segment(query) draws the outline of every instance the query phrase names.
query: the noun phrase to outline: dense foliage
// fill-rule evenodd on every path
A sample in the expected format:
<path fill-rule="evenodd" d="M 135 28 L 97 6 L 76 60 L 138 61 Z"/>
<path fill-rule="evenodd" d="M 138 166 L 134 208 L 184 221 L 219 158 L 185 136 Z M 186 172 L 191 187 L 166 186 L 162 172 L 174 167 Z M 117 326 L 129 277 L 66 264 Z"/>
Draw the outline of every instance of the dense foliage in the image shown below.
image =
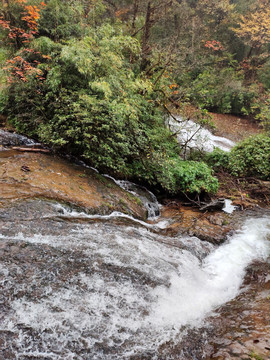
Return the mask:
<path fill-rule="evenodd" d="M 212 153 L 205 155 L 204 160 L 217 171 L 224 170 L 236 176 L 245 177 L 256 177 L 265 180 L 270 180 L 270 137 L 266 134 L 260 134 L 246 139 L 235 146 L 230 153 L 216 148 Z"/>
<path fill-rule="evenodd" d="M 234 147 L 230 155 L 229 168 L 232 173 L 238 176 L 253 176 L 258 177 L 265 180 L 270 180 L 270 137 L 266 135 L 259 135 L 252 137 L 245 140 Z"/>
<path fill-rule="evenodd" d="M 164 124 L 164 115 L 156 105 L 161 101 L 151 81 L 136 74 L 136 67 L 133 68 L 128 60 L 130 56 L 139 57 L 139 44 L 137 40 L 117 32 L 109 25 L 104 25 L 80 40 L 71 40 L 62 46 L 46 37 L 40 37 L 32 43 L 34 52 L 42 52 L 46 60 L 38 65 L 44 74 L 43 82 L 35 76 L 28 76 L 28 82 L 15 81 L 10 85 L 8 101 L 6 107 L 11 122 L 22 132 L 31 135 L 52 146 L 83 157 L 92 165 L 102 171 L 123 177 L 135 178 L 151 185 L 157 186 L 170 193 L 186 192 L 217 191 L 217 180 L 211 176 L 211 170 L 203 164 L 182 161 L 178 153 L 178 146 L 174 138 Z"/>

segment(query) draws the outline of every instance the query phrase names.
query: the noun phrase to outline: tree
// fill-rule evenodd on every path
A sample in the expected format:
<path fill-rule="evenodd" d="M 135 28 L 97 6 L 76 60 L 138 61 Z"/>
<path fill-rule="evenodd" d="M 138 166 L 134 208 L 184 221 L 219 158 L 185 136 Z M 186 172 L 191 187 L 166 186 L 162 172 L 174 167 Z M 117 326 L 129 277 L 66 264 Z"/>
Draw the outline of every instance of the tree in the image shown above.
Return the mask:
<path fill-rule="evenodd" d="M 40 3 L 39 6 L 28 4 L 26 0 L 13 0 L 2 3 L 2 12 L 0 18 L 0 26 L 7 34 L 8 44 L 12 45 L 15 49 L 19 49 L 25 44 L 30 42 L 38 32 L 38 21 L 40 17 L 40 11 L 47 5 L 43 2 Z"/>
<path fill-rule="evenodd" d="M 42 71 L 36 67 L 41 62 L 37 60 L 42 54 L 26 47 L 34 38 L 38 33 L 38 21 L 40 17 L 40 11 L 46 7 L 45 3 L 41 2 L 39 6 L 28 4 L 26 0 L 11 0 L 11 1 L 3 4 L 2 14 L 0 18 L 0 26 L 7 35 L 5 44 L 11 48 L 13 53 L 17 51 L 14 57 L 7 60 L 5 68 L 9 74 L 8 81 L 11 82 L 17 79 L 24 81 L 27 81 L 27 76 L 35 74 L 40 79 L 42 79 Z M 30 53 L 35 55 L 32 62 L 30 62 L 25 59 L 25 55 L 29 56 Z"/>
<path fill-rule="evenodd" d="M 269 1 L 264 0 L 260 0 L 257 5 L 256 8 L 249 12 L 245 15 L 240 17 L 240 22 L 238 27 L 232 28 L 235 33 L 243 42 L 249 49 L 247 56 L 243 59 L 242 65 L 246 78 L 250 82 L 256 81 L 257 73 L 258 69 L 268 60 L 270 55 L 268 50 L 268 46 L 270 42 L 270 12 Z"/>

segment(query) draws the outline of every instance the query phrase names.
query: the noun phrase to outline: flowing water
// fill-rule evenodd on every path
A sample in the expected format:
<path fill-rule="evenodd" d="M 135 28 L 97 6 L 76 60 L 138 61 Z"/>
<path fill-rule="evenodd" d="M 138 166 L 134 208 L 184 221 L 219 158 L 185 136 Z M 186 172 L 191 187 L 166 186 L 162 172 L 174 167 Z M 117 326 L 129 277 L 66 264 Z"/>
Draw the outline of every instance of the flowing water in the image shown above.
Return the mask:
<path fill-rule="evenodd" d="M 170 118 L 169 121 L 170 128 L 173 132 L 177 133 L 177 138 L 180 146 L 184 146 L 188 149 L 194 148 L 203 151 L 210 152 L 214 150 L 214 148 L 219 148 L 225 151 L 230 151 L 235 144 L 234 142 L 226 138 L 218 136 L 213 135 L 209 130 L 202 127 L 193 121 L 191 120 L 185 120 L 179 116 L 174 118 Z"/>
<path fill-rule="evenodd" d="M 107 216 L 95 216 L 76 211 L 60 204 L 39 200 L 31 200 L 0 211 L 1 265 L 1 283 L 2 289 L 0 329 L 3 359 L 92 359 L 178 359 L 178 357 L 159 357 L 160 349 L 168 343 L 179 343 L 189 329 L 205 325 L 205 318 L 214 312 L 221 305 L 235 297 L 240 291 L 246 268 L 252 261 L 267 258 L 270 250 L 270 234 L 269 217 L 247 219 L 242 228 L 218 248 L 195 237 L 170 237 L 162 235 L 159 224 L 151 225 L 117 213 Z"/>
<path fill-rule="evenodd" d="M 150 191 L 144 187 L 138 185 L 129 181 L 121 180 L 116 180 L 112 178 L 116 183 L 118 185 L 125 190 L 133 194 L 133 195 L 138 196 L 147 210 L 148 212 L 148 218 L 152 220 L 156 220 L 160 213 L 160 209 L 161 205 L 159 204 L 155 195 Z"/>

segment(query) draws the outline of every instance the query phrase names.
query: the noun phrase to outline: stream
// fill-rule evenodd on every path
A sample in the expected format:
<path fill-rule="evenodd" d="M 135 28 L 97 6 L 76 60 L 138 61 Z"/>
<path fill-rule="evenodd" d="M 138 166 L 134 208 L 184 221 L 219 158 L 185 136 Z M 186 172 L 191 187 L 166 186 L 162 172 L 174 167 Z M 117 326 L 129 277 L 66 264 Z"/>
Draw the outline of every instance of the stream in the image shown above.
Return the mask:
<path fill-rule="evenodd" d="M 231 150 L 235 143 L 227 138 L 214 135 L 212 132 L 191 120 L 186 120 L 179 116 L 173 118 L 171 117 L 168 121 L 171 131 L 177 134 L 177 139 L 180 147 L 185 147 L 190 150 L 191 149 L 196 149 L 200 151 L 212 152 L 216 148 L 220 149 L 227 152 Z"/>
<path fill-rule="evenodd" d="M 173 219 L 160 217 L 160 205 L 150 191 L 133 183 L 114 179 L 108 176 L 103 177 L 95 171 L 79 165 L 70 164 L 66 160 L 43 154 L 19 153 L 10 150 L 1 152 L 0 161 L 2 168 L 1 190 L 4 201 L 0 207 L 0 360 L 14 360 L 193 360 L 254 359 L 250 355 L 256 345 L 262 356 L 270 355 L 270 323 L 269 308 L 270 282 L 270 216 L 267 210 L 246 213 L 239 230 L 229 235 L 224 243 L 218 246 L 193 236 L 165 232 L 169 225 L 173 226 Z M 3 150 L 8 150 L 8 145 L 35 146 L 35 142 L 19 135 L 1 132 Z M 148 211 L 148 221 L 133 217 L 127 206 L 135 200 Z M 234 216 L 234 207 L 228 202 L 223 210 Z M 74 194 L 82 200 L 75 207 Z M 54 193 L 46 192 L 52 185 Z M 101 213 L 97 209 L 103 209 L 107 214 Z M 113 207 L 118 210 L 107 212 Z M 28 166 L 28 172 L 21 171 Z M 90 202 L 82 202 L 86 197 Z M 265 360 L 270 357 L 260 357 Z"/>
<path fill-rule="evenodd" d="M 248 218 L 242 228 L 228 239 L 223 245 L 216 247 L 195 237 L 168 237 L 159 233 L 158 221 L 155 227 L 119 213 L 108 216 L 89 215 L 58 203 L 41 200 L 29 200 L 0 210 L 1 248 L 1 284 L 2 290 L 0 327 L 3 359 L 155 359 L 179 359 L 170 355 L 160 355 L 161 349 L 169 343 L 177 344 L 185 337 L 190 329 L 208 325 L 205 321 L 221 305 L 231 300 L 239 293 L 247 266 L 255 260 L 266 261 L 270 251 L 270 217 Z"/>

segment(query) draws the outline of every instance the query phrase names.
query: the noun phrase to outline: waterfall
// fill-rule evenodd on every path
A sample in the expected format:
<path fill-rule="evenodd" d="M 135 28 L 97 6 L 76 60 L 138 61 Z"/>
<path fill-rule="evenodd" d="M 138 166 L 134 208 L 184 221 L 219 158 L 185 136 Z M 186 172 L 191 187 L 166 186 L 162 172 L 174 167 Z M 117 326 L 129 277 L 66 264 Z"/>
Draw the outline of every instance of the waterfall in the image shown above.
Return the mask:
<path fill-rule="evenodd" d="M 145 223 L 117 213 L 110 216 L 89 215 L 40 200 L 29 202 L 27 206 L 31 208 L 32 217 L 25 220 L 23 204 L 17 205 L 0 216 L 2 249 L 8 248 L 8 257 L 2 257 L 1 268 L 4 296 L 0 329 L 6 345 L 14 358 L 78 359 L 129 359 L 133 356 L 147 356 L 152 359 L 158 359 L 158 348 L 168 342 L 176 342 L 183 337 L 188 328 L 201 326 L 205 318 L 221 305 L 235 297 L 239 293 L 245 273 L 245 269 L 253 260 L 264 259 L 269 255 L 270 245 L 269 217 L 247 219 L 243 227 L 218 248 L 195 237 L 166 237 Z"/>
<path fill-rule="evenodd" d="M 218 136 L 213 135 L 210 131 L 202 127 L 191 120 L 185 120 L 180 117 L 175 117 L 174 119 L 170 118 L 168 122 L 170 128 L 173 132 L 177 133 L 177 138 L 180 145 L 181 146 L 187 143 L 187 148 L 189 149 L 194 148 L 203 151 L 209 152 L 213 151 L 215 147 L 219 148 L 225 151 L 229 151 L 235 144 L 234 142 L 226 138 Z"/>

